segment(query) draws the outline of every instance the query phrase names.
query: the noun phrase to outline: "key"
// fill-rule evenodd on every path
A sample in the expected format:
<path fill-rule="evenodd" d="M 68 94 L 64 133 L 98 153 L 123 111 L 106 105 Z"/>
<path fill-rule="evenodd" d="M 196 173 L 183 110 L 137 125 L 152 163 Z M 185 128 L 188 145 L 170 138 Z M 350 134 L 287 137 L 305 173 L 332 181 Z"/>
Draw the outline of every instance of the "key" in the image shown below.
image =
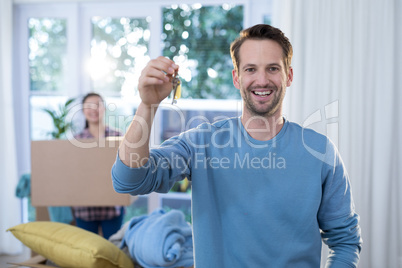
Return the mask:
<path fill-rule="evenodd" d="M 181 96 L 181 82 L 178 76 L 177 72 L 176 72 L 174 77 L 172 81 L 173 88 L 172 105 L 176 103 L 177 103 L 177 98 L 178 100 Z"/>

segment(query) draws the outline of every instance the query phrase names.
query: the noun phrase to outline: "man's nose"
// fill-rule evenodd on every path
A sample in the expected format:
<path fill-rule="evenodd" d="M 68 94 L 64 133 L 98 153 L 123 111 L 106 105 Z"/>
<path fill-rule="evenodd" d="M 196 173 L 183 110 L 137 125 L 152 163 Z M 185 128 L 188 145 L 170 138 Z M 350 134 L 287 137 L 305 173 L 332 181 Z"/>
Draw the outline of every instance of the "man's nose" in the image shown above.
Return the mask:
<path fill-rule="evenodd" d="M 261 85 L 265 85 L 269 83 L 270 78 L 270 74 L 268 72 L 264 71 L 260 71 L 257 73 L 256 82 L 257 84 Z"/>

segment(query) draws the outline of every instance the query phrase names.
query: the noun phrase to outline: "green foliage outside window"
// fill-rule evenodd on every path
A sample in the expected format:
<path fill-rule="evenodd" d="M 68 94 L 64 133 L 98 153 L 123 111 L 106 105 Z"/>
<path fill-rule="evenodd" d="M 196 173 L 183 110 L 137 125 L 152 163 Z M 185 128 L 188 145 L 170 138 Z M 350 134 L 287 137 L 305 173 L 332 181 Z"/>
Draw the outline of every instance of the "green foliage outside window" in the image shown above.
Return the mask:
<path fill-rule="evenodd" d="M 130 18 L 124 17 L 116 18 L 96 16 L 92 18 L 92 24 L 93 34 L 91 44 L 91 62 L 89 68 L 92 80 L 92 89 L 97 92 L 108 93 L 118 93 L 126 87 L 129 87 L 128 91 L 134 91 L 135 83 L 144 64 L 149 60 L 148 52 L 148 44 L 151 32 L 148 29 L 148 22 L 146 18 Z"/>
<path fill-rule="evenodd" d="M 28 20 L 29 36 L 29 59 L 30 87 L 31 91 L 50 92 L 57 92 L 63 90 L 64 78 L 64 71 L 66 63 L 67 39 L 66 35 L 67 27 L 67 23 L 66 19 L 34 18 Z"/>
<path fill-rule="evenodd" d="M 230 43 L 236 38 L 243 27 L 243 6 L 230 5 L 202 6 L 198 4 L 190 6 L 184 5 L 167 7 L 163 9 L 163 55 L 172 59 L 180 65 L 180 69 L 179 73 L 182 79 L 182 97 L 204 99 L 212 98 L 221 99 L 236 99 L 240 97 L 238 90 L 233 86 L 232 79 L 232 72 L 233 66 L 230 54 Z"/>
<path fill-rule="evenodd" d="M 231 71 L 233 67 L 229 51 L 230 43 L 236 38 L 243 27 L 243 6 L 230 4 L 203 6 L 199 4 L 190 5 L 182 4 L 162 8 L 162 22 L 163 32 L 161 38 L 163 55 L 172 59 L 180 65 L 179 75 L 182 81 L 182 97 L 198 99 L 239 99 L 240 95 L 238 90 L 233 87 Z M 135 90 L 141 70 L 149 59 L 148 43 L 152 34 L 149 30 L 149 18 L 105 17 L 93 17 L 91 22 L 93 33 L 91 44 L 91 61 L 86 68 L 90 72 L 92 80 L 92 90 L 103 93 L 120 93 L 124 95 Z M 63 92 L 66 79 L 65 72 L 67 49 L 67 19 L 31 18 L 28 23 L 29 27 L 29 60 L 31 91 L 46 92 Z"/>

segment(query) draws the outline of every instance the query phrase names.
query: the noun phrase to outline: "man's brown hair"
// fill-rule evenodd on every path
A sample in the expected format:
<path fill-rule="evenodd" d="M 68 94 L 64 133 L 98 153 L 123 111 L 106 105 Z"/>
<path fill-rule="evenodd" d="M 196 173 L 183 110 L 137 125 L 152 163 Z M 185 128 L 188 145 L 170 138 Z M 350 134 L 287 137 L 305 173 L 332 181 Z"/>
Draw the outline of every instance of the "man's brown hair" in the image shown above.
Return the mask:
<path fill-rule="evenodd" d="M 230 52 L 235 70 L 238 72 L 239 67 L 240 63 L 239 52 L 241 45 L 247 40 L 272 40 L 278 43 L 282 47 L 283 53 L 283 58 L 285 69 L 287 74 L 291 63 L 293 52 L 292 46 L 289 40 L 280 29 L 264 24 L 258 24 L 240 32 L 240 36 L 235 40 L 232 43 L 230 47 Z"/>

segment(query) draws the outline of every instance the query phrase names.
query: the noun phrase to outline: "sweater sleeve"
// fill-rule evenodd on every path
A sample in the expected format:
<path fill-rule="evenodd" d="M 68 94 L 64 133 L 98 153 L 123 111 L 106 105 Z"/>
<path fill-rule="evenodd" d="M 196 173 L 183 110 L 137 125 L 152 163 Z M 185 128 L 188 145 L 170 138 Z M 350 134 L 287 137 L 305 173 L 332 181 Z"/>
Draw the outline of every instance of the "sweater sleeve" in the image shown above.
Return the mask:
<path fill-rule="evenodd" d="M 130 168 L 123 163 L 118 154 L 111 171 L 113 186 L 116 192 L 121 193 L 128 193 L 133 195 L 146 194 L 153 192 L 166 193 L 171 189 L 175 182 L 190 176 L 189 165 L 190 153 L 184 141 L 179 136 L 171 139 L 166 142 L 158 149 L 151 149 L 149 158 L 145 160 L 141 167 L 137 168 Z M 130 161 L 138 161 L 134 156 Z"/>
<path fill-rule="evenodd" d="M 322 200 L 318 215 L 318 219 L 321 231 L 321 236 L 323 241 L 329 248 L 329 254 L 326 265 L 326 268 L 357 267 L 362 244 L 359 222 L 359 217 L 354 210 L 354 206 L 349 178 L 343 163 L 335 146 L 329 141 L 327 147 L 325 161 L 323 161 L 322 176 L 323 180 L 322 189 Z"/>

